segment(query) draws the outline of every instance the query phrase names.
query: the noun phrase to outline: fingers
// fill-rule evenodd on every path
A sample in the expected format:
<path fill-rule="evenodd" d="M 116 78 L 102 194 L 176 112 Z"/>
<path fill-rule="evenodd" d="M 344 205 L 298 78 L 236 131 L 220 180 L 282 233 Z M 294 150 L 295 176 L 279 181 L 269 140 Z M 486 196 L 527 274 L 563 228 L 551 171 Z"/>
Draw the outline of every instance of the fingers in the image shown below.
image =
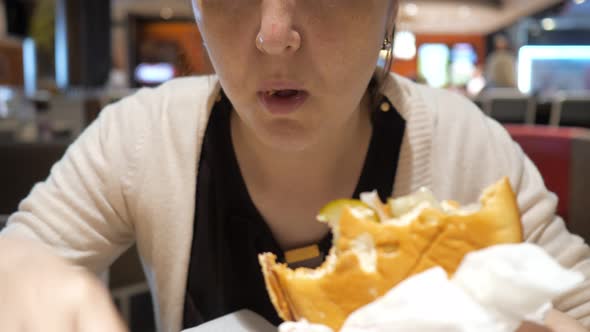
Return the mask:
<path fill-rule="evenodd" d="M 106 331 L 113 332 L 126 332 L 128 331 L 123 321 L 120 317 L 113 305 L 113 304 L 108 301 L 101 301 L 92 305 L 88 305 L 80 310 L 78 314 L 77 327 L 77 332 L 102 332 Z"/>
<path fill-rule="evenodd" d="M 114 332 L 126 332 L 128 331 L 124 323 L 115 307 L 113 302 L 106 288 L 94 278 L 85 290 L 89 293 L 85 295 L 86 299 L 82 301 L 77 313 L 76 331 L 83 332 L 101 332 L 105 331 Z"/>
<path fill-rule="evenodd" d="M 0 299 L 0 331 L 21 332 L 39 331 L 48 332 L 126 332 L 127 328 L 118 314 L 107 290 L 96 277 L 81 269 L 74 267 L 41 246 L 21 241 L 0 238 Z"/>
<path fill-rule="evenodd" d="M 538 324 L 530 322 L 523 322 L 523 323 L 517 331 L 518 332 L 552 332 L 552 330 L 548 328 Z"/>
<path fill-rule="evenodd" d="M 563 313 L 556 310 L 550 310 L 545 318 L 545 324 L 549 327 L 555 331 L 560 332 L 586 332 L 589 331 L 576 320 L 569 316 Z"/>

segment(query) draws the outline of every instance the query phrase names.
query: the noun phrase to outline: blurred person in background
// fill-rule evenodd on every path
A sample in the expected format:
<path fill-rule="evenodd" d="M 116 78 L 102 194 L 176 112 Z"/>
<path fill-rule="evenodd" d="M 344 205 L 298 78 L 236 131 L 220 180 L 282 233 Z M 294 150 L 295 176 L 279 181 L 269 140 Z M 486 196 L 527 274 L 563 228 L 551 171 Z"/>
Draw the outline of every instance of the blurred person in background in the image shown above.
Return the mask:
<path fill-rule="evenodd" d="M 516 71 L 516 59 L 510 47 L 510 43 L 507 37 L 503 35 L 496 35 L 494 38 L 494 50 L 488 57 L 486 63 L 486 75 L 487 87 L 492 88 L 517 88 Z"/>
<path fill-rule="evenodd" d="M 281 257 L 283 252 L 316 244 L 326 255 L 332 239 L 327 225 L 316 222 L 316 213 L 326 202 L 343 197 L 358 197 L 361 192 L 377 189 L 382 199 L 409 194 L 421 187 L 428 187 L 439 197 L 452 198 L 464 203 L 476 202 L 483 188 L 508 175 L 518 197 L 525 239 L 542 247 L 564 266 L 590 276 L 590 250 L 580 237 L 569 233 L 560 217 L 555 215 L 556 197 L 547 190 L 538 171 L 501 125 L 482 115 L 471 102 L 455 94 L 422 86 L 390 73 L 398 0 L 193 0 L 194 12 L 216 75 L 177 79 L 153 89 L 146 89 L 107 107 L 53 168 L 47 181 L 36 185 L 0 234 L 0 331 L 120 332 L 125 330 L 105 290 L 89 272 L 100 273 L 135 242 L 140 254 L 155 301 L 158 329 L 173 332 L 243 309 L 250 309 L 276 324 L 280 323 L 266 291 L 256 255 L 270 251 Z M 557 331 L 586 331 L 582 325 L 590 326 L 590 283 L 586 283 L 556 303 L 556 308 L 546 318 L 546 325 Z M 543 326 L 525 326 L 520 331 L 547 331 Z"/>

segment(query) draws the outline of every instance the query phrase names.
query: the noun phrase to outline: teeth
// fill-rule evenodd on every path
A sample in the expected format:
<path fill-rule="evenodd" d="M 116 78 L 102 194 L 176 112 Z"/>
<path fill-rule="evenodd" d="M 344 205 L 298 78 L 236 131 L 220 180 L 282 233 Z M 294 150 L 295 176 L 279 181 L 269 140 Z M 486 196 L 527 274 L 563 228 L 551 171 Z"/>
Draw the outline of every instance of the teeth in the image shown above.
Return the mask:
<path fill-rule="evenodd" d="M 272 96 L 274 95 L 279 91 L 275 90 L 271 90 L 266 92 L 267 96 Z"/>

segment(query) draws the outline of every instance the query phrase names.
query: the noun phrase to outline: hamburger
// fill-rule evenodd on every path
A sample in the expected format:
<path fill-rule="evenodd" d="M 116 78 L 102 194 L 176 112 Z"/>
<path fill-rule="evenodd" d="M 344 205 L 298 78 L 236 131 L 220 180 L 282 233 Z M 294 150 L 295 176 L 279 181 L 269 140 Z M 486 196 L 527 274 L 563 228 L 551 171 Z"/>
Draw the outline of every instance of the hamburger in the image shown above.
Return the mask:
<path fill-rule="evenodd" d="M 523 237 L 519 211 L 515 196 L 508 179 L 504 178 L 484 191 L 478 204 L 461 207 L 458 202 L 448 201 L 438 202 L 430 191 L 423 189 L 412 195 L 388 200 L 383 204 L 375 192 L 361 195 L 361 200 L 338 200 L 327 205 L 320 212 L 317 219 L 330 225 L 333 235 L 332 247 L 324 262 L 317 269 L 303 268 L 291 269 L 286 264 L 278 263 L 275 255 L 271 253 L 260 254 L 259 259 L 270 298 L 280 317 L 286 321 L 297 321 L 303 319 L 313 323 L 326 325 L 337 332 L 352 312 L 376 300 L 406 278 L 436 266 L 441 266 L 451 277 L 467 253 L 485 248 L 493 245 L 522 242 Z"/>

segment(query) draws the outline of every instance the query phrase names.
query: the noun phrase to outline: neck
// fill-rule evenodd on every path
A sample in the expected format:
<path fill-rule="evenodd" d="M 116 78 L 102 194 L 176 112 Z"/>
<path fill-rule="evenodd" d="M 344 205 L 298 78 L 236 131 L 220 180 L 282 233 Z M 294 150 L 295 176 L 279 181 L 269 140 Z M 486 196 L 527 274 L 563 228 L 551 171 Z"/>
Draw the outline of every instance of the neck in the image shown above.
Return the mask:
<path fill-rule="evenodd" d="M 371 132 L 370 117 L 368 103 L 365 98 L 356 111 L 338 130 L 331 130 L 313 145 L 299 151 L 282 150 L 261 142 L 245 128 L 234 112 L 232 119 L 232 134 L 237 157 L 245 180 L 249 187 L 253 186 L 263 192 L 272 192 L 278 189 L 288 190 L 297 193 L 299 188 L 302 195 L 311 191 L 319 195 L 351 195 L 362 169 L 370 140 Z"/>

